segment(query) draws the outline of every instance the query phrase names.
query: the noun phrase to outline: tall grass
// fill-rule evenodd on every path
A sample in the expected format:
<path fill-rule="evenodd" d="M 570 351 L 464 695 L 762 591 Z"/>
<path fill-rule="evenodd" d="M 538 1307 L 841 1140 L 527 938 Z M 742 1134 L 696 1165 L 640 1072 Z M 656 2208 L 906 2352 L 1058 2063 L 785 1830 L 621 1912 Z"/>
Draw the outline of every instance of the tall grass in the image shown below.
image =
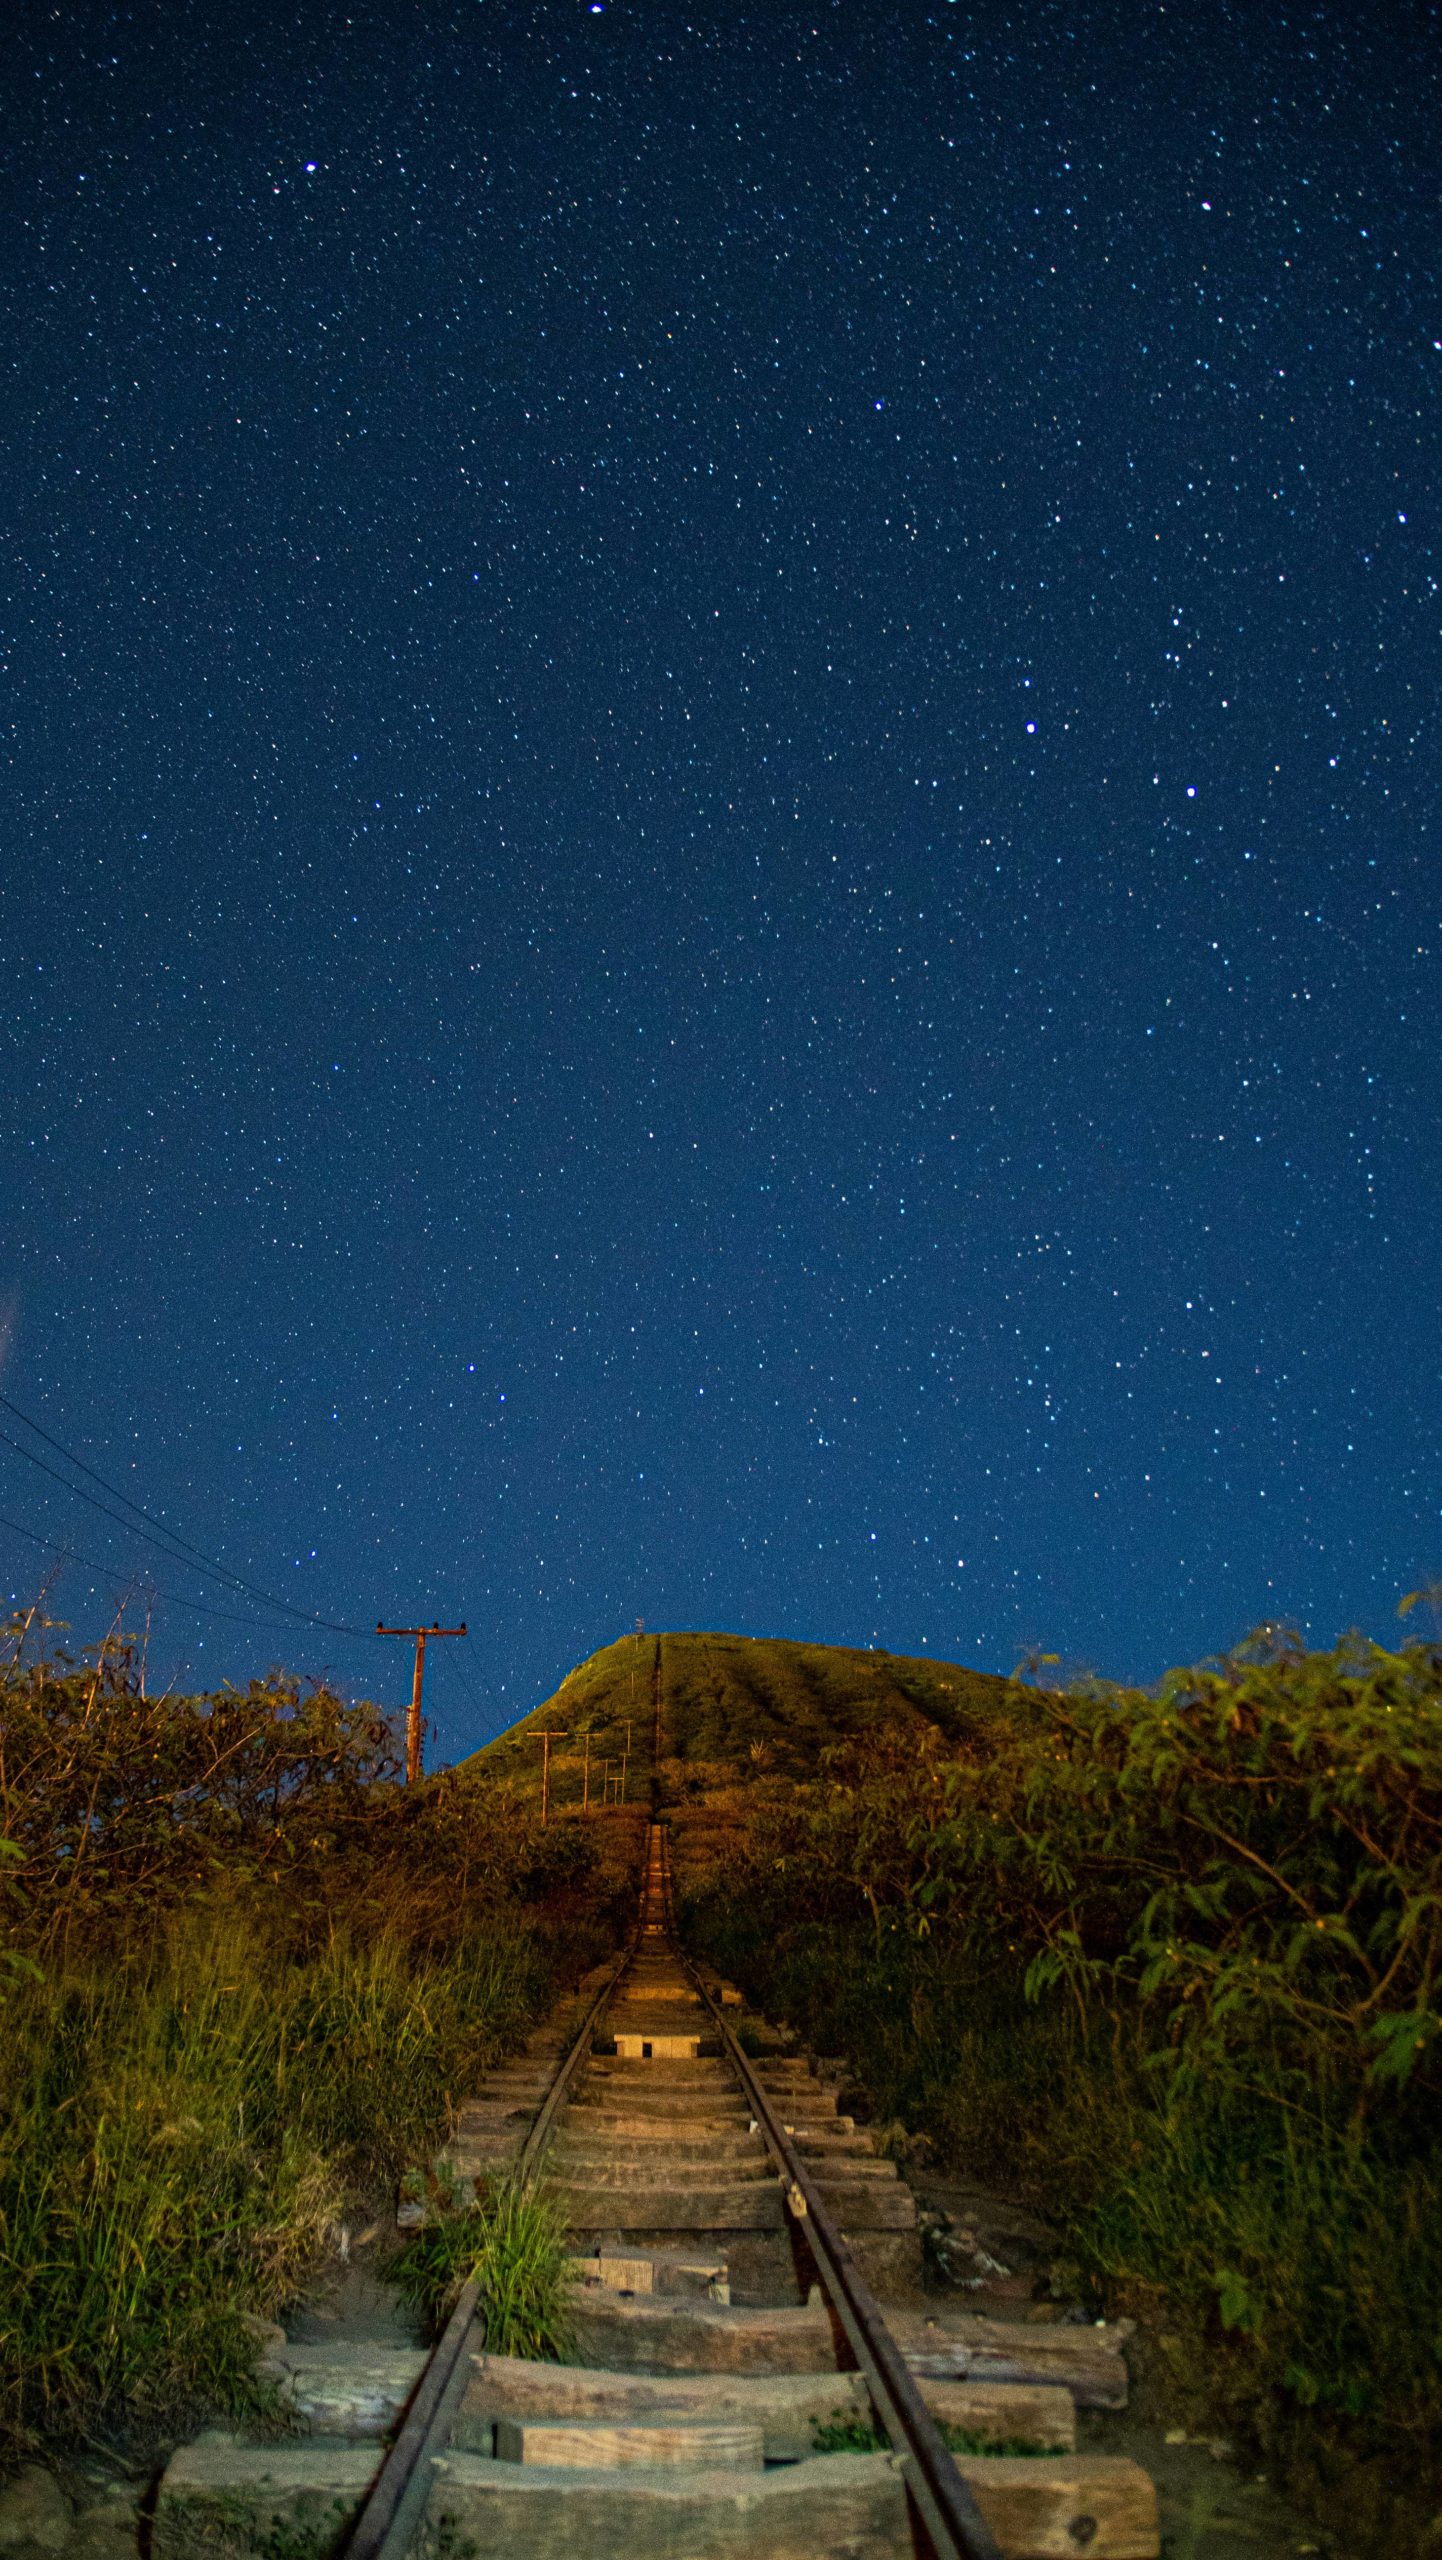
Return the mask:
<path fill-rule="evenodd" d="M 404 2295 L 439 2328 L 467 2282 L 477 2280 L 484 2309 L 486 2348 L 496 2355 L 555 2360 L 565 2353 L 572 2331 L 568 2236 L 554 2204 L 544 2191 L 503 2180 L 472 2210 L 436 2213 L 398 2259 L 396 2271 Z"/>
<path fill-rule="evenodd" d="M 443 2135 L 448 2109 L 549 2000 L 560 1969 L 579 1970 L 611 1941 L 640 1844 L 634 1825 L 542 1825 L 509 1785 L 446 1775 L 401 1788 L 385 1718 L 278 1677 L 211 1697 L 152 1699 L 123 1644 L 82 1668 L 62 1657 L 23 1666 L 16 1650 L 0 1682 L 0 2459 L 53 2433 L 140 2420 L 171 2424 L 201 2408 L 239 2412 L 254 2401 L 252 2320 L 286 2304 L 343 2218 Z"/>
<path fill-rule="evenodd" d="M 274 2313 L 294 2292 L 357 2192 L 394 2177 L 407 2157 L 436 2138 L 447 2104 L 537 2009 L 551 1977 L 545 1950 L 534 1928 L 493 1923 L 438 1955 L 419 1956 L 398 1931 L 338 1932 L 315 1947 L 289 1938 L 282 1912 L 219 1905 L 182 1915 L 149 1950 L 15 1976 L 0 1996 L 7 2068 L 0 2106 L 0 2444 L 22 2445 L 46 2431 L 138 2417 L 165 2419 L 199 2403 L 237 2410 L 250 2404 L 253 2349 L 245 2315 Z"/>

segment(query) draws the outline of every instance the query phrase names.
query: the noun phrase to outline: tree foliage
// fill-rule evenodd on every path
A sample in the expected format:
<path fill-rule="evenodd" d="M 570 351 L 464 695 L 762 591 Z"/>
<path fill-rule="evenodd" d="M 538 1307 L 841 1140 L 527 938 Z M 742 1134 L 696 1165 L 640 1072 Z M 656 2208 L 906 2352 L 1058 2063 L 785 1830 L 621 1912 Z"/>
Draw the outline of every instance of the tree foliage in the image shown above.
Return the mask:
<path fill-rule="evenodd" d="M 104 1648 L 93 1666 L 58 1657 L 9 1671 L 0 1682 L 0 1919 L 13 1956 L 131 1940 L 142 1913 L 149 1927 L 208 1887 L 282 1888 L 290 1909 L 328 1919 L 340 1904 L 386 1908 L 414 1941 L 451 1932 L 453 1910 L 535 1899 L 585 1885 L 593 1863 L 592 1841 L 574 1825 L 547 1829 L 508 1785 L 445 1772 L 412 1789 L 402 1786 L 391 1726 L 380 1709 L 282 1675 L 205 1695 L 146 1695 L 134 1651 L 123 1645 Z"/>
<path fill-rule="evenodd" d="M 1326 2071 L 1347 2081 L 1359 2108 L 1413 2080 L 1430 2081 L 1439 2063 L 1438 1965 L 1442 1952 L 1442 1676 L 1435 1647 L 1390 1650 L 1356 1639 L 1323 1653 L 1268 1635 L 1222 1661 L 1170 1675 L 1153 1696 L 1094 1685 L 1080 1695 L 1016 1690 L 1013 1717 L 990 1727 L 985 1747 L 950 1752 L 939 1735 L 882 1736 L 829 1751 L 811 1784 L 772 1788 L 750 1832 L 747 1889 L 800 1918 L 862 1910 L 916 1934 L 963 1933 L 978 1960 L 1021 1967 L 1032 1996 L 1063 1990 L 1082 2013 L 1125 2000 L 1147 2010 L 1160 2059 L 1174 2072 L 1205 2072 L 1263 2055 L 1277 2093 Z"/>

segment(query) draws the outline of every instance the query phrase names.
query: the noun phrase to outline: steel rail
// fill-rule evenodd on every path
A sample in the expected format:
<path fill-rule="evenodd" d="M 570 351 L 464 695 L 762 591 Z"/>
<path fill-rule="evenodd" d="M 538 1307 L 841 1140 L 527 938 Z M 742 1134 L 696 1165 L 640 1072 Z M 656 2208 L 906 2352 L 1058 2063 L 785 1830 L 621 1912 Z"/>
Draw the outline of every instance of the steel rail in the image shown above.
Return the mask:
<path fill-rule="evenodd" d="M 479 2282 L 472 2278 L 463 2288 L 444 2331 L 422 2371 L 403 2420 L 341 2550 L 345 2560 L 402 2560 L 421 2522 L 430 2491 L 432 2460 L 443 2450 L 470 2372 L 470 2357 L 485 2345 L 485 2303 Z M 549 2087 L 524 2141 L 512 2175 L 527 2190 L 538 2176 L 568 2092 L 589 2051 L 597 2023 L 635 1949 L 634 1934 L 610 1967 Z"/>
<path fill-rule="evenodd" d="M 804 2229 L 822 2284 L 852 2348 L 878 2417 L 899 2458 L 909 2495 L 937 2560 L 1002 2560 L 1000 2548 L 955 2464 L 845 2240 L 716 2000 L 674 1936 L 669 1848 L 663 1834 L 663 1907 L 673 1945 L 717 2032 L 783 2180 L 787 2208 Z M 344 2560 L 403 2560 L 426 2511 L 433 2458 L 444 2448 L 469 2375 L 471 2357 L 485 2342 L 485 2305 L 475 2279 L 466 2285 L 420 2378 L 399 2431 L 343 2546 Z M 596 2025 L 636 1947 L 634 1931 L 595 1994 L 526 2135 L 512 2175 L 527 2189 L 539 2174 L 572 2083 L 590 2051 Z"/>
<path fill-rule="evenodd" d="M 346 2560 L 401 2560 L 421 2516 L 430 2485 L 430 2459 L 443 2443 L 467 2373 L 469 2352 L 484 2340 L 484 2313 L 476 2280 L 466 2283 L 441 2338 L 423 2370 L 400 2429 L 387 2454 L 342 2549 Z"/>
<path fill-rule="evenodd" d="M 596 2023 L 612 1997 L 620 1977 L 636 1951 L 637 1935 L 635 1931 L 611 1966 L 606 1978 L 589 2005 L 582 2025 L 553 2080 L 525 2140 L 513 2174 L 522 2187 L 529 2187 L 535 2180 L 554 2135 L 557 2119 L 584 2060 L 589 2054 Z"/>
<path fill-rule="evenodd" d="M 783 2180 L 788 2211 L 802 2224 L 824 2288 L 854 2352 L 879 2419 L 901 2463 L 908 2490 L 938 2560 L 1002 2560 L 1001 2550 L 974 2496 L 959 2471 L 845 2239 L 715 1998 L 677 1941 L 679 1958 L 709 2012 Z M 666 1909 L 671 1910 L 669 1847 L 665 1865 Z"/>

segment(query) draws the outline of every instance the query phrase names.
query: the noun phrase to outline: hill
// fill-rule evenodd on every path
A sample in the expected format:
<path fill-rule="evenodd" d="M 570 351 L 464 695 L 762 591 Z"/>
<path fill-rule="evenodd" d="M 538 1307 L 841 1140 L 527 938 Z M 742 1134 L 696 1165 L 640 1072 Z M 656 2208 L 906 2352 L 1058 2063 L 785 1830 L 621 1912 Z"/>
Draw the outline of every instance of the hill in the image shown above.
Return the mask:
<path fill-rule="evenodd" d="M 697 1784 L 771 1771 L 801 1779 L 814 1774 L 819 1753 L 839 1743 L 927 1734 L 958 1748 L 981 1742 L 998 1719 L 1016 1716 L 1019 1692 L 1011 1681 L 949 1663 L 874 1650 L 709 1632 L 628 1635 L 595 1653 L 566 1676 L 552 1696 L 460 1766 L 475 1774 L 507 1773 L 522 1790 L 540 1786 L 541 1734 L 550 1730 L 554 1805 L 580 1801 L 587 1765 L 594 1775 L 609 1760 L 614 1784 L 624 1758 L 628 1795 L 650 1784 L 656 1683 L 659 1669 L 662 1754 L 681 1793 L 694 1793 Z"/>

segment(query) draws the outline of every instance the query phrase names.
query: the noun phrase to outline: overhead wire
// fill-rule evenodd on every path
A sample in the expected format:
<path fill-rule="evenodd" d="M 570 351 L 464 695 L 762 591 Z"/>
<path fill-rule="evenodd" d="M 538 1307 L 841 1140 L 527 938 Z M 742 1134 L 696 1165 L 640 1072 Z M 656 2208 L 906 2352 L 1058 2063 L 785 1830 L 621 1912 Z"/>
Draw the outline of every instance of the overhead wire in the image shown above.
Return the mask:
<path fill-rule="evenodd" d="M 1 1392 L 0 1405 L 72 1465 L 150 1526 L 143 1530 L 124 1520 L 80 1486 L 72 1484 L 34 1451 L 0 1431 L 0 1441 L 129 1533 L 146 1541 L 187 1569 L 198 1570 L 298 1622 L 353 1638 L 374 1639 L 374 1631 L 325 1618 L 264 1590 L 224 1566 L 167 1526 L 98 1472 Z"/>
<path fill-rule="evenodd" d="M 178 1548 L 186 1551 L 197 1563 L 210 1567 L 227 1579 L 239 1578 L 154 1515 L 121 1488 L 116 1487 L 81 1457 L 6 1395 L 0 1392 L 0 1406 L 77 1469 Z"/>
<path fill-rule="evenodd" d="M 53 1537 L 35 1531 L 0 1513 L 0 1527 L 10 1530 L 43 1550 L 115 1581 L 124 1580 L 126 1576 L 119 1567 L 84 1555 Z M 183 1611 L 193 1611 L 234 1624 L 283 1635 L 293 1634 L 294 1630 L 282 1622 L 263 1620 L 218 1608 L 214 1605 L 149 1585 L 155 1597 Z"/>
<path fill-rule="evenodd" d="M 168 1561 L 189 1570 L 210 1572 L 210 1578 L 221 1580 L 224 1585 L 260 1599 L 264 1605 L 289 1612 L 291 1619 L 349 1636 L 367 1632 L 315 1617 L 255 1588 L 243 1580 L 220 1569 L 199 1568 L 190 1564 L 188 1558 L 146 1531 L 138 1529 L 81 1487 L 70 1484 L 59 1470 L 6 1434 L 0 1431 L 0 1445 L 7 1446 L 47 1474 L 64 1489 L 84 1501 L 129 1534 L 156 1548 Z"/>
<path fill-rule="evenodd" d="M 466 1647 L 472 1640 L 469 1636 L 453 1645 L 438 1648 L 427 1656 L 426 1679 L 432 1686 L 437 1678 L 438 1664 L 443 1661 L 446 1666 L 441 1686 L 455 1677 L 467 1706 L 478 1723 L 482 1741 L 493 1740 L 502 1727 L 494 1722 L 495 1710 L 490 1708 L 474 1684 L 463 1660 Z M 436 1719 L 432 1717 L 427 1720 L 434 1735 Z"/>
<path fill-rule="evenodd" d="M 472 1693 L 472 1703 L 485 1721 L 491 1724 L 491 1730 L 486 1739 L 494 1740 L 507 1728 L 504 1711 L 500 1706 L 488 1707 L 482 1696 Z M 469 1633 L 461 1646 L 457 1648 L 457 1668 L 460 1669 L 460 1659 L 466 1648 L 474 1644 L 474 1638 Z"/>
<path fill-rule="evenodd" d="M 468 1635 L 463 1643 L 455 1648 L 454 1667 L 463 1687 L 468 1702 L 484 1731 L 492 1722 L 496 1711 L 488 1705 L 484 1697 L 473 1683 L 463 1658 L 467 1647 L 474 1640 Z M 486 1735 L 486 1739 L 494 1738 L 494 1731 Z M 493 1729 L 498 1732 L 501 1727 L 497 1726 Z"/>

